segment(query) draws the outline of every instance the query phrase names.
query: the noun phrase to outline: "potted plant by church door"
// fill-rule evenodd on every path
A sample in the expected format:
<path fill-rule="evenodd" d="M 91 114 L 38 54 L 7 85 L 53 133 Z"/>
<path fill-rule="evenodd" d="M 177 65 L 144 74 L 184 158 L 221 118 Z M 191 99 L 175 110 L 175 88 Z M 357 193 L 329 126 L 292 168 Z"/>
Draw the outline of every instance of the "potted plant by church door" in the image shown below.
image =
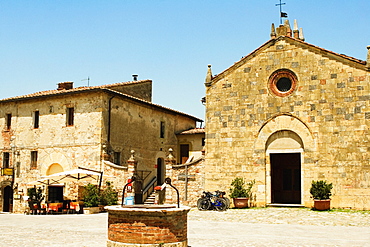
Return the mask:
<path fill-rule="evenodd" d="M 311 184 L 310 192 L 314 200 L 314 208 L 321 211 L 330 209 L 330 202 L 331 190 L 333 187 L 332 183 L 326 183 L 328 182 L 321 180 L 317 180 L 319 181 L 312 181 L 312 186 Z"/>
<path fill-rule="evenodd" d="M 243 178 L 239 177 L 237 177 L 232 181 L 230 191 L 230 197 L 233 198 L 233 202 L 235 207 L 240 208 L 244 208 L 248 207 L 248 202 L 251 197 L 252 199 L 252 195 L 251 190 L 255 182 L 255 180 L 252 181 L 247 184 L 248 185 L 247 189 L 245 186 L 245 182 Z"/>

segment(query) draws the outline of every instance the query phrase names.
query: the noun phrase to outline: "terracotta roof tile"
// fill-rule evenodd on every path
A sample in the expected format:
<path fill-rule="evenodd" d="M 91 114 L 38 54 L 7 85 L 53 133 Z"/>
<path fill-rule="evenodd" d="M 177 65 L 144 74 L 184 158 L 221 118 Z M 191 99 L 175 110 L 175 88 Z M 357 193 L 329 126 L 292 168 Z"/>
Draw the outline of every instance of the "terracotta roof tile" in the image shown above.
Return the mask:
<path fill-rule="evenodd" d="M 199 134 L 203 134 L 205 133 L 205 129 L 203 128 L 195 128 L 193 129 L 187 130 L 180 133 L 178 134 L 183 135 Z"/>
<path fill-rule="evenodd" d="M 123 82 L 111 84 L 97 86 L 93 86 L 87 87 L 87 86 L 72 88 L 74 89 L 64 90 L 56 90 L 58 89 L 43 91 L 37 92 L 25 95 L 7 98 L 0 100 L 0 102 L 5 101 L 9 101 L 13 100 L 24 99 L 42 96 L 47 96 L 58 95 L 75 92 L 79 92 L 93 90 L 107 88 L 107 89 L 118 86 L 122 85 L 137 84 L 147 82 L 151 80 L 139 80 L 141 81 L 137 81 Z"/>
<path fill-rule="evenodd" d="M 166 107 L 157 104 L 126 94 L 110 89 L 118 86 L 132 84 L 136 84 L 148 82 L 151 80 L 141 80 L 138 81 L 123 82 L 105 85 L 97 86 L 83 87 L 79 87 L 67 90 L 59 90 L 55 89 L 55 90 L 42 91 L 30 94 L 8 98 L 0 100 L 0 103 L 5 102 L 15 101 L 36 98 L 41 97 L 45 97 L 54 96 L 73 93 L 84 92 L 94 91 L 98 90 L 102 90 L 119 95 L 126 98 L 152 106 L 157 108 L 189 117 L 199 122 L 203 122 L 203 120 L 194 116 Z"/>
<path fill-rule="evenodd" d="M 262 50 L 267 46 L 270 46 L 275 44 L 275 42 L 280 41 L 278 40 L 284 39 L 291 42 L 297 42 L 299 45 L 299 42 L 302 46 L 306 46 L 308 48 L 312 48 L 325 53 L 333 55 L 337 57 L 342 58 L 355 63 L 361 65 L 361 66 L 366 65 L 366 61 L 361 60 L 353 57 L 342 54 L 336 53 L 332 51 L 319 47 L 298 39 L 288 36 L 279 36 L 278 38 L 272 39 L 269 40 L 247 55 L 243 57 L 228 68 L 213 77 L 211 83 L 213 83 L 219 80 L 229 73 L 230 72 L 239 67 L 243 64 L 244 60 L 252 58 L 258 55 L 258 53 Z"/>

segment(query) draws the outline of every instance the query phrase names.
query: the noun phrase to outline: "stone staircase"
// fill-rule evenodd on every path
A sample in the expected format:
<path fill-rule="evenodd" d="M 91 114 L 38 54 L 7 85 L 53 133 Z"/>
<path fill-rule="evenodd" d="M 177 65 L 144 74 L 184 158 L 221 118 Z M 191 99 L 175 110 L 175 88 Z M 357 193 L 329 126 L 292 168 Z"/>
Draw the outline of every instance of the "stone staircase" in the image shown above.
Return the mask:
<path fill-rule="evenodd" d="M 155 191 L 154 191 L 149 195 L 151 196 L 148 196 L 144 202 L 144 205 L 150 205 L 154 204 L 155 200 Z"/>

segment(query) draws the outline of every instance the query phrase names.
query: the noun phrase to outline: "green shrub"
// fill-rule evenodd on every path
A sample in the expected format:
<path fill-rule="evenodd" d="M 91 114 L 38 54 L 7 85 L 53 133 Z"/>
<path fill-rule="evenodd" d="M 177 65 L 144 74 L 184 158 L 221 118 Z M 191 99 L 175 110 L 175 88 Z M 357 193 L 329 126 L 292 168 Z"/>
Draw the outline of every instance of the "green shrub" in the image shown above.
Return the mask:
<path fill-rule="evenodd" d="M 100 205 L 116 205 L 118 200 L 118 194 L 114 189 L 111 183 L 112 182 L 107 181 L 106 183 L 106 187 L 102 192 L 101 190 L 100 199 Z"/>
<path fill-rule="evenodd" d="M 328 184 L 326 181 L 320 180 L 316 181 L 312 181 L 312 186 L 311 184 L 310 192 L 313 198 L 314 199 L 319 200 L 323 200 L 330 199 L 331 194 L 331 190 L 333 187 L 332 183 Z"/>
<path fill-rule="evenodd" d="M 95 207 L 99 205 L 100 200 L 99 191 L 96 185 L 89 184 L 88 185 L 84 187 L 83 198 L 85 208 L 86 207 Z"/>
<path fill-rule="evenodd" d="M 233 198 L 250 198 L 252 197 L 252 193 L 251 190 L 254 184 L 255 184 L 255 180 L 253 180 L 247 183 L 247 189 L 245 186 L 245 182 L 243 178 L 239 177 L 237 177 L 232 181 L 230 191 L 230 197 Z"/>

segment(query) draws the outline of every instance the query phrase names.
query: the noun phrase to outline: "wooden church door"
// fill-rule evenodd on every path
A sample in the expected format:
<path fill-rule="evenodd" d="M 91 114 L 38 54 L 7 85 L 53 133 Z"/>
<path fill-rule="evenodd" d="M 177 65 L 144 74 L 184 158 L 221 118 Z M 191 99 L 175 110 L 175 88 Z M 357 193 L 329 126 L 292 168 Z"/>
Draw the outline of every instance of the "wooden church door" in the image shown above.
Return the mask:
<path fill-rule="evenodd" d="M 272 203 L 293 204 L 301 204 L 301 153 L 279 153 L 277 154 L 270 154 L 271 170 L 271 187 Z"/>

